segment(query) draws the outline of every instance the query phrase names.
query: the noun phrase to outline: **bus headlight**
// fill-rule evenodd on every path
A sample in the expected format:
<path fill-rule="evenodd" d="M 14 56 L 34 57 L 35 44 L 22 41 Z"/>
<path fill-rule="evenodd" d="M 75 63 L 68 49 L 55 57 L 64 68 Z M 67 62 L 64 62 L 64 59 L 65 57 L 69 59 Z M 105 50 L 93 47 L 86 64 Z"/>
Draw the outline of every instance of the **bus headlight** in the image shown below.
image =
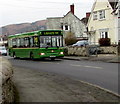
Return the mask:
<path fill-rule="evenodd" d="M 45 55 L 45 53 L 40 53 L 40 55 Z"/>
<path fill-rule="evenodd" d="M 60 54 L 64 54 L 64 52 L 60 52 Z"/>

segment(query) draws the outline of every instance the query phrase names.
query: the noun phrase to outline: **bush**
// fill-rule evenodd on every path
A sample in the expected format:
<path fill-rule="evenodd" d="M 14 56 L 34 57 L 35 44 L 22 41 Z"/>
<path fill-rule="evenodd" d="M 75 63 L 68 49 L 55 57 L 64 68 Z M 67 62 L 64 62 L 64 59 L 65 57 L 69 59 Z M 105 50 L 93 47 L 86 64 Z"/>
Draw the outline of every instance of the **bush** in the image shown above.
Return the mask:
<path fill-rule="evenodd" d="M 73 33 L 72 32 L 68 32 L 66 35 L 65 39 L 65 43 L 68 47 L 68 45 L 72 45 L 72 44 L 76 43 L 77 39 Z"/>
<path fill-rule="evenodd" d="M 110 46 L 111 45 L 110 38 L 100 38 L 99 41 L 100 46 Z"/>

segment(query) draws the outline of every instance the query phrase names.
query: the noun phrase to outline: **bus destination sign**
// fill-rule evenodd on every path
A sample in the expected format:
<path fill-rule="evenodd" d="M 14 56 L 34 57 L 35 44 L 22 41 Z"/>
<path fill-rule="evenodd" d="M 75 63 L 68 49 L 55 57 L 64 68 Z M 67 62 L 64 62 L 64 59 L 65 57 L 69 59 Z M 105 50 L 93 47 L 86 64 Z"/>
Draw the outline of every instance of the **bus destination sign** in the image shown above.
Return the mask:
<path fill-rule="evenodd" d="M 54 31 L 56 32 L 52 31 L 46 31 L 42 32 L 42 35 L 61 35 L 61 31 Z"/>

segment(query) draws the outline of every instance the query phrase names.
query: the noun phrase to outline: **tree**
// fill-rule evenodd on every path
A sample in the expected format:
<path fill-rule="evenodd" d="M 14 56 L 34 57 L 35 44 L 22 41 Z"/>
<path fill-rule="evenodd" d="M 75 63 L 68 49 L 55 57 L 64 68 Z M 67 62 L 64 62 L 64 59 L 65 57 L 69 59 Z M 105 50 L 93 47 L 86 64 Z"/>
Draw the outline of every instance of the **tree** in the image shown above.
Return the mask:
<path fill-rule="evenodd" d="M 67 32 L 65 39 L 65 43 L 68 47 L 68 45 L 72 45 L 72 44 L 76 43 L 77 39 L 75 35 L 71 32 Z"/>

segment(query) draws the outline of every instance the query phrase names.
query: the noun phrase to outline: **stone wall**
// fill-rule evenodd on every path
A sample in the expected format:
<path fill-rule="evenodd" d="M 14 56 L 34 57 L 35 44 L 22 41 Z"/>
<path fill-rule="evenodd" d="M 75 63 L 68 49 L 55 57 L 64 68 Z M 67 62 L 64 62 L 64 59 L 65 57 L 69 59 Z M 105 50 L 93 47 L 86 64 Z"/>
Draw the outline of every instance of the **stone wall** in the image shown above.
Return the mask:
<path fill-rule="evenodd" d="M 65 55 L 70 55 L 83 56 L 89 56 L 89 52 L 88 49 L 89 51 L 89 46 L 83 47 L 76 47 L 68 46 L 70 47 L 65 47 Z M 115 47 L 111 46 L 109 47 L 99 47 L 104 51 L 100 54 L 116 54 L 117 56 L 118 52 L 118 46 Z"/>
<path fill-rule="evenodd" d="M 83 56 L 87 56 L 87 48 L 85 47 L 66 47 L 65 50 L 65 55 L 72 55 Z"/>
<path fill-rule="evenodd" d="M 102 50 L 103 48 L 103 53 L 106 54 L 117 54 L 118 52 L 118 46 L 108 46 L 110 47 L 107 46 L 105 47 L 101 47 Z"/>
<path fill-rule="evenodd" d="M 0 99 L 0 103 L 5 104 L 7 102 L 8 103 L 9 102 L 13 102 L 14 100 L 14 90 L 12 81 L 13 71 L 12 65 L 11 65 L 9 61 L 5 59 L 0 56 L 0 94 L 1 98 Z"/>

